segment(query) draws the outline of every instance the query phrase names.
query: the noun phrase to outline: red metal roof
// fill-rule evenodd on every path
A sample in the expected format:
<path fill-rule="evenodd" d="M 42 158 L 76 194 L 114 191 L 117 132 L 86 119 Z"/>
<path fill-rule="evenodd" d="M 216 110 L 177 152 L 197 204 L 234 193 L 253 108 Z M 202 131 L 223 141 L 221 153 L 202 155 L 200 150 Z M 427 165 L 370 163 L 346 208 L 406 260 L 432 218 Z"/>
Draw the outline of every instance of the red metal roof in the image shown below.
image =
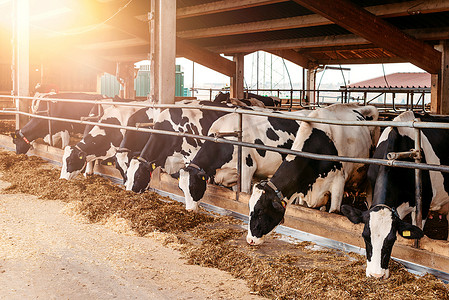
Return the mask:
<path fill-rule="evenodd" d="M 418 72 L 416 73 L 395 73 L 367 80 L 350 84 L 349 83 L 348 87 L 353 88 L 431 88 L 431 74 L 424 72 Z"/>

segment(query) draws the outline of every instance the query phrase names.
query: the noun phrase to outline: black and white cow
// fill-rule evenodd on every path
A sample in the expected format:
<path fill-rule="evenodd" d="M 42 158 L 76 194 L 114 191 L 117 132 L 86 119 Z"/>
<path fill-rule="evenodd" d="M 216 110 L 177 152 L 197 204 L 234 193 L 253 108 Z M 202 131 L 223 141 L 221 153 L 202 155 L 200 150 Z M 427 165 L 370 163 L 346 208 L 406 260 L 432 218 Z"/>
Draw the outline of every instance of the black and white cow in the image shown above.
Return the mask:
<path fill-rule="evenodd" d="M 126 173 L 129 165 L 129 161 L 134 157 L 138 156 L 144 147 L 146 143 L 151 135 L 151 133 L 131 130 L 126 130 L 122 141 L 119 147 L 116 151 L 115 157 L 116 167 L 119 171 L 122 176 L 124 184 L 126 181 Z M 149 108 L 142 108 L 135 112 L 129 119 L 127 125 L 134 127 L 139 124 L 149 124 L 153 123 L 160 111 L 159 109 Z"/>
<path fill-rule="evenodd" d="M 215 98 L 214 98 L 213 102 L 218 103 L 224 102 L 228 103 L 232 103 L 237 105 L 241 105 L 241 103 L 242 103 L 248 106 L 262 106 L 257 103 L 257 102 L 261 102 L 262 103 L 264 107 L 269 107 L 280 106 L 281 102 L 279 98 L 271 96 L 272 97 L 258 95 L 256 94 L 251 93 L 243 94 L 248 97 L 245 99 L 236 99 L 230 98 L 230 93 L 225 93 L 219 92 Z M 251 101 L 255 99 L 256 101 Z M 238 102 L 233 102 L 233 100 Z"/>
<path fill-rule="evenodd" d="M 281 102 L 279 98 L 278 97 L 270 96 L 263 96 L 251 93 L 248 93 L 247 96 L 248 100 L 249 99 L 253 98 L 263 102 L 265 106 L 269 106 L 273 107 L 276 106 L 280 106 Z"/>
<path fill-rule="evenodd" d="M 364 229 L 362 235 L 365 240 L 367 261 L 366 276 L 389 278 L 389 271 L 388 266 L 393 246 L 398 232 L 403 237 L 409 239 L 421 238 L 423 234 L 421 229 L 402 220 L 406 215 L 415 210 L 415 198 L 414 191 L 415 177 L 413 169 L 397 168 L 384 166 L 370 165 L 368 172 L 368 178 L 373 187 L 373 202 L 369 210 L 364 212 L 347 205 L 342 205 L 342 212 L 353 223 L 364 223 Z M 449 173 L 422 170 L 422 217 L 424 223 L 430 210 L 447 215 L 449 211 Z M 440 129 L 423 129 L 421 140 L 423 153 L 422 162 L 440 165 L 449 165 L 449 131 Z M 414 148 L 414 129 L 406 127 L 388 127 L 381 135 L 374 156 L 376 158 L 386 159 L 389 152 L 404 152 Z M 427 115 L 415 115 L 411 112 L 404 112 L 393 120 L 396 121 L 411 121 L 418 118 L 426 122 L 449 122 L 449 117 L 434 117 Z"/>
<path fill-rule="evenodd" d="M 93 170 L 93 161 L 99 159 L 105 159 L 113 157 L 123 138 L 125 130 L 121 129 L 105 127 L 94 126 L 82 140 L 74 146 L 69 146 L 65 147 L 64 151 L 60 178 L 70 180 L 76 176 L 86 167 L 85 175 L 92 174 Z M 103 115 L 99 122 L 102 123 L 120 125 L 125 126 L 131 116 L 139 108 L 133 107 L 120 107 L 113 105 L 105 105 Z"/>
<path fill-rule="evenodd" d="M 250 219 L 248 228 L 247 243 L 252 244 L 259 244 L 263 242 L 262 237 L 272 231 L 283 219 L 287 203 L 284 198 L 291 198 L 299 196 L 300 201 L 310 207 L 320 207 L 326 205 L 330 198 L 330 212 L 339 211 L 344 191 L 345 183 L 360 180 L 365 175 L 363 165 L 351 163 L 316 160 L 292 155 L 288 155 L 271 179 L 267 182 L 263 182 L 255 185 L 249 202 L 250 210 Z M 351 127 L 316 123 L 302 122 L 292 149 L 307 152 L 319 154 L 365 158 L 369 157 L 370 149 L 375 143 L 378 136 L 376 127 L 355 126 Z M 372 106 L 359 106 L 352 104 L 335 104 L 328 107 L 319 109 L 311 113 L 309 117 L 331 120 L 361 121 L 366 120 L 378 120 L 378 110 Z"/>
<path fill-rule="evenodd" d="M 237 171 L 238 147 L 232 145 L 205 141 L 201 148 L 188 166 L 180 170 L 179 187 L 185 194 L 186 210 L 197 210 L 199 201 L 203 196 L 207 187 L 206 180 L 211 177 L 214 183 L 229 187 L 237 183 L 238 175 Z M 249 115 L 242 115 L 243 132 L 242 141 L 269 146 L 290 149 L 293 144 L 300 122 L 292 120 L 261 116 Z M 268 177 L 274 174 L 285 156 L 275 152 L 242 147 L 242 167 L 241 188 L 242 192 L 250 193 L 252 176 Z M 220 118 L 210 127 L 209 136 L 222 132 L 238 132 L 238 114 L 231 113 Z M 294 115 L 305 116 L 311 112 L 306 110 L 293 113 Z M 227 138 L 236 140 L 238 138 Z"/>
<path fill-rule="evenodd" d="M 33 141 L 39 138 L 44 138 L 44 141 L 49 142 L 50 139 L 48 125 L 48 120 L 37 118 L 32 118 L 25 126 L 11 135 L 16 146 L 16 154 L 24 154 L 29 150 Z M 55 117 L 79 120 L 82 117 L 87 117 L 96 104 L 56 102 L 49 102 L 50 109 L 52 117 Z M 69 132 L 83 132 L 85 126 L 77 124 L 72 124 L 67 122 L 51 121 L 52 133 L 52 140 L 56 142 L 61 139 L 63 148 L 68 145 L 70 136 L 69 137 Z M 80 99 L 85 100 L 97 100 L 104 99 L 104 96 L 97 94 L 73 93 L 62 93 L 58 94 L 45 95 L 45 98 Z M 37 113 L 44 111 L 47 111 L 47 101 L 40 101 L 36 109 Z"/>
<path fill-rule="evenodd" d="M 186 163 L 192 159 L 203 143 L 202 140 L 157 134 L 151 134 L 139 157 L 131 160 L 127 172 L 127 180 L 125 184 L 127 190 L 131 190 L 137 192 L 143 192 L 149 185 L 151 173 L 156 167 L 160 166 L 169 174 L 173 174 L 179 171 Z M 213 122 L 227 113 L 223 112 L 204 109 L 170 108 L 161 112 L 155 122 L 154 129 L 161 130 L 206 135 Z M 183 104 L 204 105 L 210 106 L 229 107 L 229 105 L 207 101 L 184 101 Z"/>

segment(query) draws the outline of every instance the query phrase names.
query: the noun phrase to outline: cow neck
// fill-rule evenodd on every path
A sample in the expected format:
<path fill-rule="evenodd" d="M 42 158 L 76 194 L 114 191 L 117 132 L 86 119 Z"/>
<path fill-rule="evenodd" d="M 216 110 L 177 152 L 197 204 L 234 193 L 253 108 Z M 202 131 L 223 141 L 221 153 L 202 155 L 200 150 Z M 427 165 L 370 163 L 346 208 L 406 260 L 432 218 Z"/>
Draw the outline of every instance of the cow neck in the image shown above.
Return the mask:
<path fill-rule="evenodd" d="M 287 202 L 283 199 L 285 198 L 281 191 L 274 185 L 274 183 L 269 180 L 267 182 L 266 180 L 266 185 L 272 189 L 276 195 L 278 199 L 284 208 L 286 208 Z"/>
<path fill-rule="evenodd" d="M 73 147 L 78 150 L 79 150 L 79 151 L 87 154 L 88 152 L 87 153 L 88 148 L 87 150 L 87 145 L 83 143 L 78 143 Z"/>
<path fill-rule="evenodd" d="M 48 123 L 42 123 L 43 120 L 39 119 L 31 119 L 20 131 L 20 133 L 30 142 L 31 142 L 39 138 L 43 138 L 47 133 L 48 135 L 48 130 L 46 124 Z"/>
<path fill-rule="evenodd" d="M 27 144 L 30 145 L 30 141 L 26 138 L 20 130 L 18 132 L 19 137 Z"/>
<path fill-rule="evenodd" d="M 222 168 L 225 164 L 230 162 L 233 160 L 234 146 L 229 144 L 214 143 L 210 141 L 206 141 L 201 147 L 195 156 L 192 162 L 204 170 L 206 174 L 210 177 L 216 175 L 216 170 Z"/>
<path fill-rule="evenodd" d="M 274 191 L 278 190 L 284 198 L 285 197 L 290 198 L 296 191 L 296 184 L 295 176 L 286 178 L 281 178 L 280 176 L 276 176 L 277 172 L 273 176 L 273 177 L 268 181 L 276 187 L 274 188 L 269 185 Z"/>

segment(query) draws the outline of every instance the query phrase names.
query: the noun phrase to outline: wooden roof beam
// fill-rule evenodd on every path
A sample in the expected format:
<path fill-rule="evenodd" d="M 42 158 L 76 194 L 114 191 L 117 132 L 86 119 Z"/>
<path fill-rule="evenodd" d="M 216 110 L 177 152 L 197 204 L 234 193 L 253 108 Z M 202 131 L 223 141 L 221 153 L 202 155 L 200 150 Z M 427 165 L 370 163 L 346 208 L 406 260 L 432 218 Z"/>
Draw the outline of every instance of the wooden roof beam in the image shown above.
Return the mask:
<path fill-rule="evenodd" d="M 196 62 L 202 65 L 218 72 L 226 75 L 230 77 L 234 77 L 236 70 L 236 63 L 227 59 L 223 57 L 218 54 L 211 52 L 203 48 L 196 46 L 189 42 L 179 38 L 177 38 L 176 43 L 176 51 L 177 55 L 181 56 Z"/>
<path fill-rule="evenodd" d="M 289 1 L 287 0 L 223 0 L 221 1 L 216 1 L 208 3 L 192 6 L 185 7 L 177 9 L 177 17 L 178 19 L 210 14 L 219 13 L 227 11 L 237 10 L 251 7 L 260 6 L 276 3 Z"/>
<path fill-rule="evenodd" d="M 281 30 L 296 28 L 300 28 L 333 24 L 333 22 L 323 16 L 315 14 L 286 18 L 253 22 L 214 27 L 204 28 L 192 30 L 181 31 L 177 33 L 177 36 L 188 39 L 193 39 L 251 33 Z M 449 11 L 449 1 L 429 0 L 425 1 L 419 0 L 367 7 L 365 9 L 375 15 L 383 18 L 405 16 L 417 13 L 422 14 Z"/>
<path fill-rule="evenodd" d="M 201 64 L 218 72 L 231 77 L 235 74 L 235 63 L 217 54 L 189 43 L 181 39 L 177 38 L 177 52 L 177 56 L 184 57 Z M 133 36 L 149 42 L 149 32 L 147 24 L 134 18 L 128 18 L 124 15 L 120 16 L 120 14 L 110 20 L 109 25 L 116 27 L 116 29 L 127 33 Z"/>
<path fill-rule="evenodd" d="M 305 56 L 301 54 L 296 51 L 289 49 L 285 49 L 283 50 L 276 50 L 266 51 L 268 52 L 275 55 L 287 60 L 302 67 L 306 69 L 313 67 L 313 62 L 311 61 Z"/>
<path fill-rule="evenodd" d="M 293 0 L 297 3 L 327 18 L 335 23 L 381 47 L 408 61 L 432 74 L 439 74 L 441 67 L 441 52 L 437 51 L 433 47 L 406 34 L 397 28 L 380 18 L 346 0 Z"/>

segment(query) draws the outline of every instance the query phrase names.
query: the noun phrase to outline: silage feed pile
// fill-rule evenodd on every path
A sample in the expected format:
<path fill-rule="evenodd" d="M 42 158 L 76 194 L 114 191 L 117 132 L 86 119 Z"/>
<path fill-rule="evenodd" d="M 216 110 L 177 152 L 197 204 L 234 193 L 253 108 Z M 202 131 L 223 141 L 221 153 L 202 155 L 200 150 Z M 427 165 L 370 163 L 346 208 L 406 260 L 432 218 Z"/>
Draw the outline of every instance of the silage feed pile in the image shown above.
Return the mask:
<path fill-rule="evenodd" d="M 182 251 L 188 263 L 217 268 L 229 272 L 234 276 L 246 280 L 254 293 L 271 299 L 386 299 L 449 299 L 449 287 L 431 275 L 421 277 L 410 274 L 400 265 L 394 262 L 390 263 L 391 278 L 387 280 L 379 280 L 365 277 L 365 258 L 359 255 L 330 250 L 314 250 L 311 243 L 290 244 L 272 238 L 264 244 L 256 247 L 247 245 L 245 239 L 246 233 L 239 222 L 226 217 L 214 216 L 205 212 L 196 214 L 184 210 L 183 205 L 150 192 L 139 194 L 125 191 L 120 187 L 99 176 L 93 176 L 86 179 L 80 176 L 73 181 L 59 180 L 59 170 L 39 158 L 20 155 L 5 151 L 0 151 L 0 170 L 3 174 L 2 180 L 10 182 L 11 186 L 5 189 L 3 193 L 25 193 L 35 195 L 43 199 L 64 201 L 70 203 L 85 218 L 94 223 L 106 223 L 112 218 L 124 220 L 137 235 L 161 238 L 166 245 Z"/>

